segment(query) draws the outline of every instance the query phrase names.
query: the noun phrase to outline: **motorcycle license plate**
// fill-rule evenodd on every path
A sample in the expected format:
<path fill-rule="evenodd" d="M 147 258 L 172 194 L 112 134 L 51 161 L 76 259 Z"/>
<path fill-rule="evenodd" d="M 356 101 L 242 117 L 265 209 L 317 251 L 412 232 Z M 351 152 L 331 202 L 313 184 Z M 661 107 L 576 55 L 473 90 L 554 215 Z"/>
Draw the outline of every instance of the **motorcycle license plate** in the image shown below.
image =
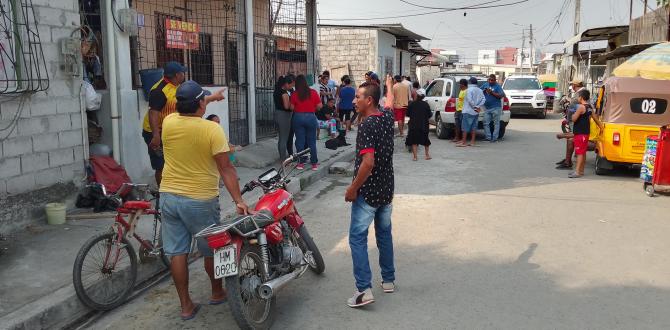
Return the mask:
<path fill-rule="evenodd" d="M 226 277 L 233 276 L 238 274 L 238 269 L 236 259 L 236 249 L 234 245 L 229 245 L 222 248 L 215 250 L 213 255 L 214 259 L 214 268 L 215 278 L 221 278 Z"/>

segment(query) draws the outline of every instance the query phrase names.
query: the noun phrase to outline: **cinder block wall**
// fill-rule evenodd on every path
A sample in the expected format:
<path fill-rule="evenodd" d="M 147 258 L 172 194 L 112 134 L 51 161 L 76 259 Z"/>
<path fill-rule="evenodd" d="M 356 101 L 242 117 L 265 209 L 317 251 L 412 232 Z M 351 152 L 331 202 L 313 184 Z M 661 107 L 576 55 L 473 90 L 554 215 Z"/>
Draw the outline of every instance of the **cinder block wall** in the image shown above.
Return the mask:
<path fill-rule="evenodd" d="M 320 71 L 349 64 L 350 72 L 354 82 L 358 85 L 362 83 L 364 74 L 369 71 L 375 71 L 375 60 L 376 30 L 372 29 L 342 28 L 336 27 L 318 27 L 318 39 L 321 69 Z M 330 77 L 339 83 L 339 77 Z"/>
<path fill-rule="evenodd" d="M 72 36 L 79 37 L 78 28 L 80 22 L 77 0 L 33 0 L 37 26 L 50 80 L 48 90 L 32 94 L 25 94 L 19 98 L 0 97 L 0 127 L 14 126 L 11 135 L 0 142 L 0 233 L 8 233 L 44 216 L 43 207 L 46 202 L 61 201 L 75 190 L 73 182 L 79 182 L 84 173 L 83 168 L 84 151 L 82 126 L 80 93 L 82 78 L 64 75 L 59 68 L 60 56 L 60 39 Z M 6 135 L 6 131 L 0 134 L 0 139 Z M 19 111 L 18 121 L 13 121 Z"/>

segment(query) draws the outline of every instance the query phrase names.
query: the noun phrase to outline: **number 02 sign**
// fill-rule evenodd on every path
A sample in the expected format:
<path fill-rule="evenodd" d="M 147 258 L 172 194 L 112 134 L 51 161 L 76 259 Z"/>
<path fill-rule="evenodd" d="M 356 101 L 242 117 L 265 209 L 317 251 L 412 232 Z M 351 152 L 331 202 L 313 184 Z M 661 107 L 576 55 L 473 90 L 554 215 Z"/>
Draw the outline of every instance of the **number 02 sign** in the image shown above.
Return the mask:
<path fill-rule="evenodd" d="M 667 100 L 663 99 L 653 98 L 633 98 L 630 102 L 631 111 L 635 113 L 644 114 L 662 114 L 666 111 L 667 105 Z"/>

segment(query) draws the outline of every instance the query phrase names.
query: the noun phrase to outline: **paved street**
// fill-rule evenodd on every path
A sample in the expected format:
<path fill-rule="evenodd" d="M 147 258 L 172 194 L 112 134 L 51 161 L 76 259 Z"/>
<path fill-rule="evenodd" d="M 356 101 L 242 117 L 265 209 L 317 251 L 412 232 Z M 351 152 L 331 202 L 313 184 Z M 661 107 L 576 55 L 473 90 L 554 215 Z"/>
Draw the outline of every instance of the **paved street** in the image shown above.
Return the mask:
<path fill-rule="evenodd" d="M 373 291 L 377 302 L 358 311 L 345 305 L 354 289 L 347 235 L 350 205 L 343 201 L 344 190 L 351 178 L 332 177 L 317 182 L 301 194 L 298 206 L 326 261 L 326 273 L 317 277 L 309 272 L 279 294 L 275 329 L 420 329 L 437 328 L 474 329 L 565 329 L 586 328 L 613 329 L 670 328 L 670 276 L 670 223 L 667 196 L 650 198 L 645 195 L 635 172 L 620 172 L 614 176 L 598 177 L 593 173 L 593 154 L 588 155 L 586 177 L 579 179 L 567 179 L 568 171 L 555 170 L 553 164 L 564 152 L 564 143 L 556 140 L 553 134 L 559 127 L 557 118 L 544 120 L 513 118 L 503 143 L 493 144 L 482 142 L 478 148 L 458 148 L 431 135 L 433 160 L 412 162 L 410 156 L 397 145 L 395 158 L 396 188 L 393 217 L 398 290 L 392 294 L 383 294 L 377 283 Z M 179 321 L 178 301 L 171 281 L 165 281 L 133 301 L 91 324 L 91 328 L 174 329 L 234 328 L 235 324 L 227 305 L 204 307 L 193 321 Z M 209 290 L 204 271 L 199 263 L 192 265 L 192 293 L 197 302 L 207 301 Z M 370 242 L 371 264 L 376 265 L 374 235 L 371 231 Z M 379 268 L 373 267 L 374 280 L 379 279 Z"/>

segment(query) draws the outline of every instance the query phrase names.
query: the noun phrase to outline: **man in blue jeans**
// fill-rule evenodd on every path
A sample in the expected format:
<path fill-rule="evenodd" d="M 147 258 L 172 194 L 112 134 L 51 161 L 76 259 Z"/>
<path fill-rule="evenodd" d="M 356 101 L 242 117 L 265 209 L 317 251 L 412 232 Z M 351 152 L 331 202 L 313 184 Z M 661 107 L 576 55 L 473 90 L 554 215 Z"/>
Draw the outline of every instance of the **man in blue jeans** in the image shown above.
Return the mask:
<path fill-rule="evenodd" d="M 394 189 L 393 150 L 394 119 L 389 112 L 380 112 L 378 106 L 381 93 L 378 85 L 371 83 L 364 83 L 358 88 L 355 98 L 356 107 L 361 118 L 356 143 L 355 175 L 352 184 L 346 189 L 345 200 L 352 203 L 351 220 L 349 232 L 349 243 L 352 255 L 353 269 L 357 290 L 347 303 L 351 307 L 361 307 L 374 302 L 371 286 L 372 276 L 367 253 L 368 233 L 369 226 L 374 222 L 382 278 L 381 287 L 386 294 L 394 292 L 395 273 L 393 251 L 391 218 Z"/>
<path fill-rule="evenodd" d="M 488 77 L 488 82 L 483 84 L 481 88 L 484 93 L 486 100 L 484 104 L 485 109 L 483 126 L 486 135 L 486 139 L 492 143 L 496 142 L 498 140 L 500 127 L 500 119 L 502 115 L 502 99 L 505 95 L 501 86 L 497 82 L 496 76 L 492 74 Z M 491 133 L 490 125 L 493 120 L 494 129 Z"/>

